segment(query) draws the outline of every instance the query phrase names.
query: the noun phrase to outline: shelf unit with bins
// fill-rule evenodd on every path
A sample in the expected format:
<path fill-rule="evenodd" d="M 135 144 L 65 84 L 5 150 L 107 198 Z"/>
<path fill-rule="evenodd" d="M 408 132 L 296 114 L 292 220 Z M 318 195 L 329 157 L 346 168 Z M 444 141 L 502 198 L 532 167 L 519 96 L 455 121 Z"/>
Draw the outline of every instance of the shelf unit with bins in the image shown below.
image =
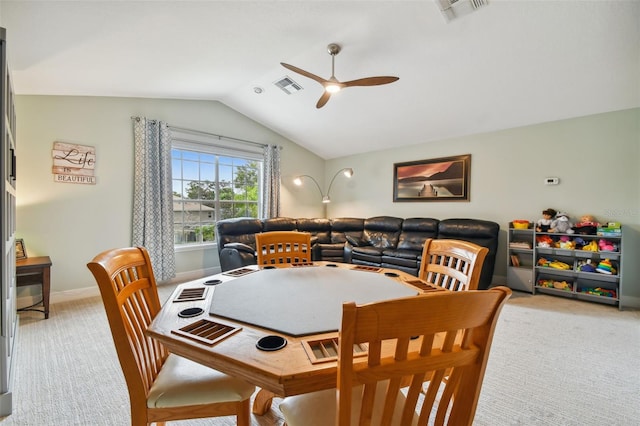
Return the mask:
<path fill-rule="evenodd" d="M 571 234 L 547 233 L 534 231 L 534 250 L 535 269 L 534 294 L 537 292 L 620 306 L 620 287 L 622 272 L 622 236 L 606 236 Z M 575 242 L 577 238 L 582 239 L 586 244 L 604 239 L 612 243 L 617 249 L 613 251 L 592 251 L 579 248 L 558 248 L 553 245 L 562 238 Z M 594 269 L 598 267 L 599 263 L 608 260 L 614 269 L 610 274 L 593 271 L 585 271 L 585 264 L 589 264 Z M 554 242 L 551 247 L 538 246 L 538 240 L 542 238 L 550 239 Z M 567 269 L 557 268 L 561 265 Z"/>
<path fill-rule="evenodd" d="M 535 242 L 533 224 L 529 223 L 528 228 L 515 228 L 513 222 L 510 222 L 508 230 L 508 245 L 507 268 L 507 284 L 511 289 L 533 293 L 534 291 L 534 246 Z"/>

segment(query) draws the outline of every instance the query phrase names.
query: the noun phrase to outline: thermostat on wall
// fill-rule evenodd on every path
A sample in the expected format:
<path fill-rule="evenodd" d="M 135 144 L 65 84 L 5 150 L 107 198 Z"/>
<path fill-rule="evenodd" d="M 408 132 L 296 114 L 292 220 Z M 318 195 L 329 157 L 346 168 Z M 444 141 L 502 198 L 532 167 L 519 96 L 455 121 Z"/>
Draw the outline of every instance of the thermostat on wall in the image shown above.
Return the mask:
<path fill-rule="evenodd" d="M 555 185 L 559 184 L 559 178 L 557 177 L 548 177 L 544 179 L 544 183 L 547 185 Z"/>

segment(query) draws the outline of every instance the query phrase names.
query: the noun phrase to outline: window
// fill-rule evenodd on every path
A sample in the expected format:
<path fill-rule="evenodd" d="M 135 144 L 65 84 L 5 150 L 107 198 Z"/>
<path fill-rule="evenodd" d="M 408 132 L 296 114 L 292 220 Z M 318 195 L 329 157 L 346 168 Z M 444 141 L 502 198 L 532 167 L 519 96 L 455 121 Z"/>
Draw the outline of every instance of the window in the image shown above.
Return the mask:
<path fill-rule="evenodd" d="M 262 153 L 256 150 L 234 149 L 232 141 L 221 143 L 218 137 L 197 137 L 193 135 L 177 134 L 172 130 L 173 143 L 172 148 L 172 169 L 174 224 L 174 245 L 211 243 L 215 242 L 215 224 L 218 220 L 236 217 L 258 217 L 262 166 Z"/>

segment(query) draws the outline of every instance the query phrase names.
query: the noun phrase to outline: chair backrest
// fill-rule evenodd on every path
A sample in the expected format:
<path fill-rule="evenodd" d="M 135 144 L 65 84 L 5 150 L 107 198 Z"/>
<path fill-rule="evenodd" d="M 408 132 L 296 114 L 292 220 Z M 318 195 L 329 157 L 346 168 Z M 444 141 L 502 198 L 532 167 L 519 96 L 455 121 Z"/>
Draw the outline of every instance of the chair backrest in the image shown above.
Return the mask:
<path fill-rule="evenodd" d="M 273 232 L 256 233 L 256 241 L 257 265 L 266 265 L 290 263 L 311 263 L 311 237 L 309 233 L 292 231 L 271 231 Z"/>
<path fill-rule="evenodd" d="M 145 331 L 161 308 L 157 290 L 157 286 L 148 252 L 142 246 L 109 250 L 97 255 L 87 266 L 93 274 L 99 287 L 121 367 L 126 381 L 132 406 L 145 406 L 148 393 L 169 353 L 161 344 L 144 335 Z"/>
<path fill-rule="evenodd" d="M 424 245 L 419 274 L 419 278 L 428 282 L 454 291 L 473 290 L 477 289 L 483 265 L 488 249 L 467 241 L 451 239 L 427 239 Z"/>
<path fill-rule="evenodd" d="M 370 424 L 362 419 L 373 419 L 372 424 L 390 424 L 397 425 L 428 424 L 471 425 L 474 417 L 496 323 L 503 304 L 511 296 L 511 290 L 506 287 L 497 287 L 486 291 L 442 292 L 357 306 L 354 302 L 344 304 L 339 340 L 337 425 Z M 354 344 L 369 346 L 366 357 L 354 357 Z M 429 382 L 422 405 L 418 401 L 425 381 Z M 406 398 L 400 398 L 399 389 L 409 384 Z M 357 399 L 360 409 L 354 403 L 354 396 L 361 391 Z M 443 381 L 445 374 L 449 374 L 448 379 Z"/>

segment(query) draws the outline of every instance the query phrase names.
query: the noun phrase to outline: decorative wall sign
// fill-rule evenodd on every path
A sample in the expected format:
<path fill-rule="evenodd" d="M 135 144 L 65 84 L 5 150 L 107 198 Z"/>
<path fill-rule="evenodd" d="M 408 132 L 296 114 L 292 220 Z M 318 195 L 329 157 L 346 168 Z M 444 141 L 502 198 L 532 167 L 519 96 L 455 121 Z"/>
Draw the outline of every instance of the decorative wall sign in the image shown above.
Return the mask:
<path fill-rule="evenodd" d="M 52 151 L 53 165 L 52 170 L 55 182 L 82 184 L 96 184 L 94 173 L 96 157 L 94 147 L 60 142 L 54 142 Z"/>
<path fill-rule="evenodd" d="M 394 164 L 393 201 L 469 201 L 469 181 L 471 154 L 458 156 L 433 159 Z"/>
<path fill-rule="evenodd" d="M 26 248 L 23 239 L 16 239 L 15 243 L 16 253 L 16 259 L 24 259 L 28 258 Z"/>

